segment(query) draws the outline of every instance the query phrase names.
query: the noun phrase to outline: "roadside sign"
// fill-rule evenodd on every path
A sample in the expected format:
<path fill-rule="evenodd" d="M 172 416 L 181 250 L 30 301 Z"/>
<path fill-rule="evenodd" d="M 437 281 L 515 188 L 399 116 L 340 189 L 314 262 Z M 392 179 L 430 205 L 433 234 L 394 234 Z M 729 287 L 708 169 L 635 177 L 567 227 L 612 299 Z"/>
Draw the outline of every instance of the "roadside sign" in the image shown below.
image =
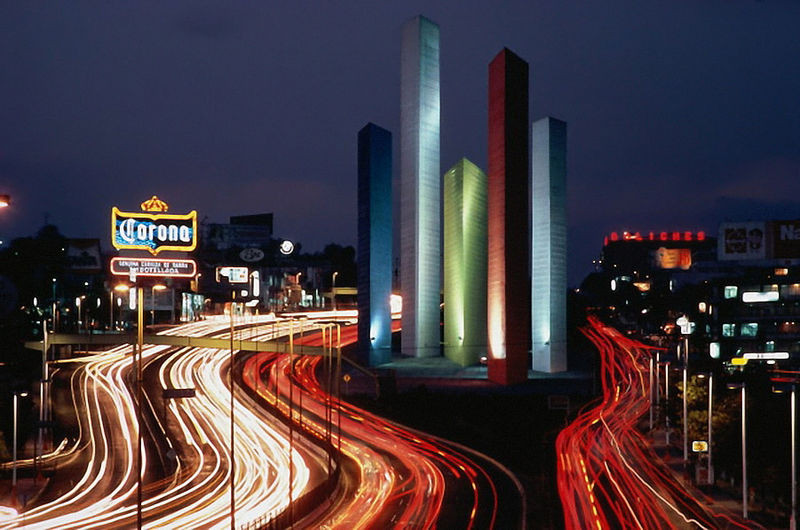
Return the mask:
<path fill-rule="evenodd" d="M 750 353 L 744 353 L 743 358 L 750 360 L 784 360 L 789 358 L 789 352 L 752 352 Z"/>
<path fill-rule="evenodd" d="M 216 279 L 219 283 L 221 277 L 227 278 L 229 283 L 248 283 L 249 279 L 249 271 L 247 267 L 216 267 Z"/>
<path fill-rule="evenodd" d="M 708 450 L 708 445 L 707 441 L 693 441 L 692 444 L 692 451 L 695 452 L 707 452 Z"/>
<path fill-rule="evenodd" d="M 174 388 L 170 389 L 163 389 L 162 397 L 165 399 L 188 398 L 195 397 L 196 393 L 195 388 Z"/>
<path fill-rule="evenodd" d="M 111 259 L 111 271 L 113 275 L 124 276 L 128 276 L 134 279 L 139 276 L 148 277 L 194 277 L 197 272 L 196 261 L 189 259 L 171 259 L 149 258 L 115 257 Z"/>

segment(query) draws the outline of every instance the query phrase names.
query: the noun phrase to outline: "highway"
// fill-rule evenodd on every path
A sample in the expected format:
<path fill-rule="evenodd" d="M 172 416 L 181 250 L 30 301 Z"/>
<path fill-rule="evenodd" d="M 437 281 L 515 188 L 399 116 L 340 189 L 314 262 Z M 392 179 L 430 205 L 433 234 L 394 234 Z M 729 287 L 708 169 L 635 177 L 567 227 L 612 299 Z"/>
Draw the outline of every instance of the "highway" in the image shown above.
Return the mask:
<path fill-rule="evenodd" d="M 142 505 L 144 528 L 230 528 L 229 390 L 225 384 L 229 351 L 147 345 L 143 352 L 148 435 L 142 461 L 145 485 Z M 76 360 L 69 368 L 62 368 L 61 373 L 70 377 L 79 435 L 60 459 L 59 469 L 35 505 L 19 513 L 12 509 L 1 511 L 0 528 L 135 528 L 137 507 L 135 381 L 131 374 L 132 358 L 130 346 L 126 346 Z M 242 525 L 265 514 L 281 512 L 289 500 L 289 460 L 293 461 L 293 490 L 303 491 L 311 478 L 306 461 L 322 461 L 324 455 L 314 444 L 297 444 L 291 456 L 281 424 L 262 420 L 244 400 L 238 402 L 236 428 L 236 516 Z M 224 335 L 229 328 L 225 318 L 183 326 L 176 332 L 188 335 Z M 155 406 L 162 388 L 187 388 L 197 388 L 197 397 L 168 401 L 166 422 Z M 156 440 L 159 435 L 174 452 L 172 473 L 166 474 L 155 449 L 164 449 L 164 443 Z M 154 388 L 155 365 L 160 384 Z"/>
<path fill-rule="evenodd" d="M 357 465 L 358 480 L 347 499 L 340 501 L 335 508 L 300 522 L 303 528 L 317 527 L 349 529 L 360 528 L 519 528 L 524 526 L 524 497 L 519 484 L 510 472 L 498 463 L 472 450 L 390 422 L 336 398 L 336 381 L 342 370 L 336 360 L 331 338 L 340 346 L 355 342 L 357 330 L 354 325 L 340 329 L 328 328 L 325 338 L 319 331 L 294 342 L 296 351 L 304 345 L 329 346 L 330 357 L 295 356 L 264 353 L 251 357 L 243 369 L 243 381 L 266 402 L 278 406 L 289 417 L 289 403 L 293 403 L 293 415 L 297 426 L 341 448 L 342 453 Z M 301 402 L 303 412 L 301 420 L 299 413 Z"/>
<path fill-rule="evenodd" d="M 230 528 L 232 466 L 237 528 L 282 514 L 285 520 L 289 504 L 321 486 L 332 472 L 337 482 L 326 502 L 314 509 L 288 514 L 297 528 L 524 528 L 525 498 L 517 479 L 498 463 L 467 448 L 389 422 L 336 398 L 341 366 L 336 360 L 335 349 L 355 340 L 355 325 L 339 327 L 334 348 L 331 314 L 303 315 L 303 323 L 263 316 L 237 320 L 234 339 L 265 341 L 282 337 L 296 345 L 296 355 L 265 351 L 257 354 L 239 353 L 242 384 L 235 392 L 235 467 L 230 460 L 230 391 L 227 383 L 231 350 L 148 345 L 143 348 L 143 484 L 141 509 L 143 528 Z M 72 424 L 73 437 L 59 447 L 57 471 L 34 502 L 19 511 L 13 507 L 0 507 L 0 528 L 131 528 L 136 526 L 138 489 L 136 479 L 138 426 L 135 402 L 136 384 L 131 346 L 121 346 L 102 353 L 81 357 L 58 365 L 54 395 L 58 419 Z M 230 319 L 221 317 L 172 328 L 165 335 L 230 338 Z M 162 389 L 195 389 L 195 397 L 164 399 Z M 305 347 L 327 345 L 328 356 L 298 355 Z M 71 399 L 75 410 L 70 414 L 64 400 Z"/>
<path fill-rule="evenodd" d="M 556 441 L 558 484 L 567 529 L 589 529 L 626 528 L 639 529 L 700 528 L 705 529 L 728 528 L 761 528 L 757 525 L 715 510 L 694 497 L 655 454 L 647 437 L 639 429 L 640 422 L 649 409 L 649 361 L 652 350 L 647 346 L 628 338 L 592 317 L 583 331 L 600 353 L 603 392 L 600 402 L 585 410 L 560 433 Z"/>

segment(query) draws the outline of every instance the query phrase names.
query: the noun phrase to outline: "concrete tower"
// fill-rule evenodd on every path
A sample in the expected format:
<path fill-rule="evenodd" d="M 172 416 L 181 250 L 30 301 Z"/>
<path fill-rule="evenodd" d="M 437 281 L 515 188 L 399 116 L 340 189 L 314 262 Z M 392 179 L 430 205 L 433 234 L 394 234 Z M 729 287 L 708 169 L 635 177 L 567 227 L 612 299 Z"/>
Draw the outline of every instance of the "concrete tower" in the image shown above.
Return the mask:
<path fill-rule="evenodd" d="M 464 366 L 477 364 L 482 353 L 486 352 L 487 223 L 487 176 L 477 166 L 464 158 L 443 175 L 444 209 L 444 353 L 446 357 Z"/>
<path fill-rule="evenodd" d="M 566 122 L 549 117 L 533 122 L 532 129 L 532 299 L 532 369 L 545 372 L 558 372 L 567 370 L 566 324 L 567 268 L 566 170 Z"/>
<path fill-rule="evenodd" d="M 401 284 L 403 300 L 402 323 L 402 354 L 418 357 L 436 356 L 440 354 L 440 278 L 441 274 L 440 181 L 440 101 L 439 78 L 439 26 L 428 19 L 418 16 L 403 24 L 401 51 L 401 136 L 400 140 L 401 202 Z"/>
<path fill-rule="evenodd" d="M 528 127 L 528 64 L 508 49 L 503 49 L 489 64 L 488 185 L 488 303 L 487 317 L 489 350 L 488 376 L 490 380 L 502 384 L 513 384 L 527 379 L 530 332 L 530 307 L 528 211 L 529 186 Z"/>
<path fill-rule="evenodd" d="M 357 279 L 358 293 L 357 297 L 359 314 L 358 325 L 358 341 L 359 361 L 371 367 L 391 361 L 391 324 L 390 301 L 392 281 L 392 137 L 390 132 L 370 122 L 358 132 L 358 252 L 357 259 L 358 275 Z"/>

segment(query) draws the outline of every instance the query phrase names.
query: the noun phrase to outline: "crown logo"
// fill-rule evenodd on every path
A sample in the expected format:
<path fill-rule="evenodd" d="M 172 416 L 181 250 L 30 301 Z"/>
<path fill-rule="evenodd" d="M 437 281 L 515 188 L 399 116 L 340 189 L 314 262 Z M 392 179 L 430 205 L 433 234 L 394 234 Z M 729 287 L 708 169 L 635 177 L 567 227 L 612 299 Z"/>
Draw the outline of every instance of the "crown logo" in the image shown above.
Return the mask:
<path fill-rule="evenodd" d="M 148 200 L 140 204 L 143 211 L 156 212 L 168 212 L 168 205 L 163 201 L 159 199 L 154 195 Z"/>

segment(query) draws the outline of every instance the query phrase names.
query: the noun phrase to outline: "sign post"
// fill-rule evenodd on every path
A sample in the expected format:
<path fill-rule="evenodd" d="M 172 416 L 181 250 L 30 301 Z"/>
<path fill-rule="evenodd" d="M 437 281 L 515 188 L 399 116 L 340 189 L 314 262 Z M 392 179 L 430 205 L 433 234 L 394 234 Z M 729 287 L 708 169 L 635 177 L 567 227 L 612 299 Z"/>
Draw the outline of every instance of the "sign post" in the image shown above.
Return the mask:
<path fill-rule="evenodd" d="M 197 211 L 181 215 L 167 214 L 168 205 L 155 196 L 141 204 L 142 213 L 121 212 L 117 207 L 112 208 L 111 225 L 112 245 L 119 250 L 148 251 L 154 257 L 120 256 L 112 258 L 110 265 L 111 274 L 117 276 L 127 276 L 132 283 L 137 307 L 137 340 L 132 357 L 132 368 L 135 372 L 136 388 L 136 397 L 135 401 L 137 429 L 136 443 L 137 503 L 136 521 L 137 529 L 142 529 L 143 477 L 143 396 L 144 288 L 140 279 L 173 278 L 191 278 L 197 275 L 197 266 L 195 260 L 183 258 L 173 259 L 155 257 L 160 251 L 171 251 L 192 252 L 197 246 Z"/>

